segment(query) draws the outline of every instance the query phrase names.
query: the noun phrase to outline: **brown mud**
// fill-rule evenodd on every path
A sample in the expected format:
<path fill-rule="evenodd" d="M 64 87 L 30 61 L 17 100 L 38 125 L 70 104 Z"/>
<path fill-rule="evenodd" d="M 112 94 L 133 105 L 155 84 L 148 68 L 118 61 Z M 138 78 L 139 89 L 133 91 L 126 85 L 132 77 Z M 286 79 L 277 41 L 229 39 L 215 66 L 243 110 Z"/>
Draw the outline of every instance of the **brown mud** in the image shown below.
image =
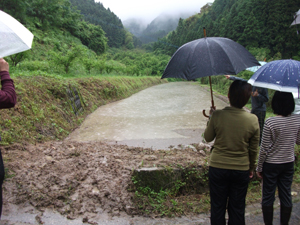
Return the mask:
<path fill-rule="evenodd" d="M 199 165 L 203 164 L 204 151 L 198 151 L 188 148 L 184 149 L 160 150 L 155 150 L 137 147 L 129 147 L 125 145 L 111 145 L 104 142 L 88 142 L 82 143 L 65 141 L 63 142 L 54 142 L 36 145 L 23 145 L 17 144 L 6 147 L 1 147 L 2 154 L 4 155 L 8 178 L 4 181 L 4 204 L 13 204 L 20 205 L 29 203 L 33 206 L 42 211 L 50 207 L 70 219 L 74 219 L 87 216 L 92 217 L 98 213 L 104 212 L 109 213 L 113 216 L 119 216 L 121 212 L 125 212 L 130 215 L 136 215 L 139 213 L 131 201 L 134 193 L 128 190 L 131 183 L 132 170 L 139 168 L 142 164 L 145 167 L 169 165 L 180 165 L 184 166 L 193 161 Z"/>

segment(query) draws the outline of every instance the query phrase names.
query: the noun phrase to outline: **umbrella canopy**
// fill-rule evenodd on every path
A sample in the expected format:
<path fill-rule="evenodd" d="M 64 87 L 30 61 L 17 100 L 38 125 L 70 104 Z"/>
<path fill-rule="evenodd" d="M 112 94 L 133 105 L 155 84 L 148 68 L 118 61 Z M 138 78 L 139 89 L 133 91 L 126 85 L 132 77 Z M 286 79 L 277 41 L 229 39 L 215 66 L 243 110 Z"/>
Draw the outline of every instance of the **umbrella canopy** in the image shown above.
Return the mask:
<path fill-rule="evenodd" d="M 249 67 L 256 66 L 260 66 L 259 62 L 255 58 L 250 52 L 241 45 L 227 38 L 219 37 L 207 37 L 199 39 L 187 43 L 180 47 L 173 55 L 165 69 L 161 78 L 182 78 L 188 80 L 193 80 L 197 78 L 216 75 L 236 74 Z"/>
<path fill-rule="evenodd" d="M 33 38 L 33 34 L 19 22 L 11 16 L 0 10 L 0 58 L 21 52 L 25 51 L 31 48 Z"/>
<path fill-rule="evenodd" d="M 298 93 L 300 82 L 300 61 L 287 59 L 289 60 L 276 60 L 268 63 L 258 69 L 248 81 L 248 83 L 252 84 L 253 86 L 262 87 L 275 90 L 286 92 L 291 92 Z"/>
<path fill-rule="evenodd" d="M 247 68 L 246 70 L 253 72 L 255 72 L 263 65 L 264 65 L 268 62 L 263 61 L 259 61 L 260 65 L 260 66 L 255 66 Z"/>
<path fill-rule="evenodd" d="M 293 25 L 300 24 L 300 9 L 295 13 L 294 17 L 294 21 L 292 22 L 291 27 Z"/>

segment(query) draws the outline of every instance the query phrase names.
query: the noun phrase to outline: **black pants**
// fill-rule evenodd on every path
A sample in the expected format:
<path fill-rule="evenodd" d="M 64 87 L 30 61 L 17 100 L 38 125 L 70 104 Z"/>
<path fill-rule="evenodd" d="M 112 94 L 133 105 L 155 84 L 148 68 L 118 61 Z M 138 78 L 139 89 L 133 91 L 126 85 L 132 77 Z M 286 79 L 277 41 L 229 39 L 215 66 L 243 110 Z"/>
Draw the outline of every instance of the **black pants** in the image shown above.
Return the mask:
<path fill-rule="evenodd" d="M 259 144 L 261 144 L 262 135 L 265 119 L 266 115 L 266 111 L 254 110 L 250 112 L 254 114 L 257 116 L 259 124 L 260 130 L 260 139 Z"/>
<path fill-rule="evenodd" d="M 228 222 L 229 225 L 245 225 L 245 200 L 247 192 L 249 180 L 249 171 L 243 171 L 222 169 L 211 167 L 209 169 L 209 185 L 210 189 L 211 209 L 211 225 L 225 225 L 226 223 L 225 219 L 226 207 L 228 207 L 228 213 L 229 217 Z"/>
<path fill-rule="evenodd" d="M 281 205 L 285 207 L 292 207 L 291 187 L 293 179 L 294 169 L 294 162 L 279 164 L 263 163 L 263 176 L 262 199 L 262 206 L 272 206 L 275 200 L 275 195 L 276 187 L 278 187 L 278 192 Z"/>
<path fill-rule="evenodd" d="M 1 151 L 0 149 L 0 218 L 1 220 L 2 210 L 3 201 L 2 198 L 2 186 L 4 179 L 5 173 L 3 161 Z"/>

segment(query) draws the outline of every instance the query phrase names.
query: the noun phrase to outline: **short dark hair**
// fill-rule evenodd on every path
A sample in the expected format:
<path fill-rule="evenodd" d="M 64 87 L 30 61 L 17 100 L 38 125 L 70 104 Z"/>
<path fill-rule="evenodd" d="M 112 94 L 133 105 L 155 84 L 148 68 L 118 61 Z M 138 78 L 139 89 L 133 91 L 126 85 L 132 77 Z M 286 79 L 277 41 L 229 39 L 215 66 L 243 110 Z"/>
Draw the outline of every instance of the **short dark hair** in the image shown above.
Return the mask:
<path fill-rule="evenodd" d="M 230 85 L 229 92 L 229 101 L 231 106 L 238 108 L 242 108 L 245 106 L 249 99 L 251 95 L 252 89 L 252 85 L 248 83 L 245 81 L 236 80 Z"/>
<path fill-rule="evenodd" d="M 293 96 L 293 94 L 289 92 L 284 92 L 276 91 L 272 99 L 272 107 L 274 114 L 283 116 L 287 116 L 291 114 L 295 109 L 295 102 Z"/>

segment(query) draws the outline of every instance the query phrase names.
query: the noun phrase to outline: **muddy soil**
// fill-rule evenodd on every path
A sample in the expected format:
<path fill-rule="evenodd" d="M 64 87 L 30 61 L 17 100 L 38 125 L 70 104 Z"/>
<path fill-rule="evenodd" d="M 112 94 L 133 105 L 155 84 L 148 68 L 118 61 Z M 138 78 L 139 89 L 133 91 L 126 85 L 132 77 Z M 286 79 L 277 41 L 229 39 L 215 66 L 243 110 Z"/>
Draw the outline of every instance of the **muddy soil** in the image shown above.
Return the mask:
<path fill-rule="evenodd" d="M 129 147 L 125 145 L 113 145 L 102 142 L 87 142 L 83 143 L 64 141 L 65 142 L 48 143 L 37 145 L 15 145 L 7 147 L 1 147 L 2 153 L 6 159 L 5 166 L 7 170 L 9 178 L 4 182 L 4 204 L 15 204 L 20 205 L 28 203 L 33 206 L 42 211 L 49 207 L 63 214 L 69 219 L 75 219 L 79 217 L 93 218 L 97 214 L 103 212 L 109 213 L 113 216 L 119 216 L 121 212 L 125 212 L 130 215 L 137 215 L 138 211 L 132 203 L 133 192 L 128 189 L 131 183 L 131 175 L 133 170 L 139 168 L 142 164 L 146 167 L 177 164 L 184 166 L 193 161 L 200 165 L 205 157 L 204 151 L 198 151 L 188 148 L 184 149 L 162 150 L 155 150 L 137 147 Z"/>

